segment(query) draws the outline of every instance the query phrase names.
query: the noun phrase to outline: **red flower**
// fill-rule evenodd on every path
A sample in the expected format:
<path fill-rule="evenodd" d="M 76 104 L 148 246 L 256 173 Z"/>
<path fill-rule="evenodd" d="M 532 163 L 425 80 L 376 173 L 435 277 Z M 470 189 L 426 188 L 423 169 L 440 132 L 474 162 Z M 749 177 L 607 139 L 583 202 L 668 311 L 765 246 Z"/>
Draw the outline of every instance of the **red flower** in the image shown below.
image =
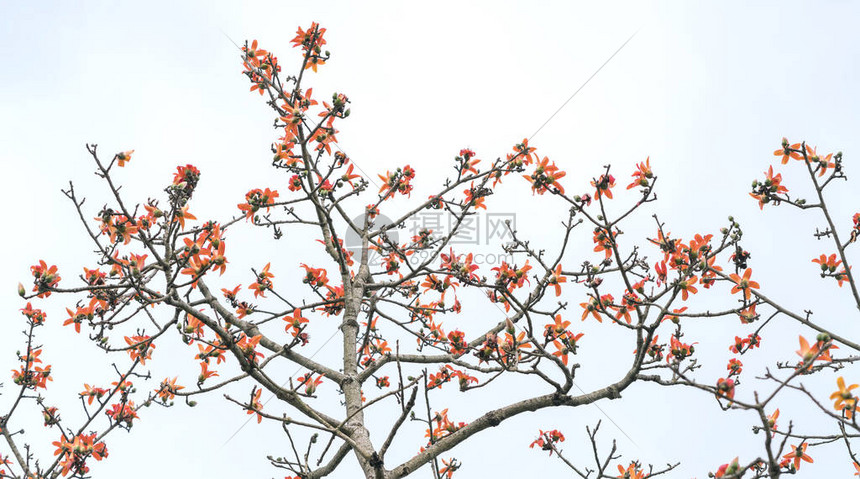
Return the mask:
<path fill-rule="evenodd" d="M 717 389 L 716 393 L 717 397 L 725 397 L 731 401 L 733 399 L 735 391 L 735 381 L 731 379 L 720 378 L 717 383 L 716 389 Z"/>
<path fill-rule="evenodd" d="M 724 477 L 728 475 L 736 475 L 740 468 L 737 456 L 731 463 L 720 466 L 716 472 L 713 477 L 718 479 Z"/>
<path fill-rule="evenodd" d="M 534 448 L 536 445 L 545 451 L 549 451 L 551 456 L 557 442 L 562 442 L 566 439 L 560 431 L 556 430 L 547 431 L 539 430 L 539 435 L 537 439 L 531 443 L 530 448 Z"/>
<path fill-rule="evenodd" d="M 136 413 L 134 402 L 130 401 L 127 403 L 117 403 L 112 405 L 110 409 L 105 412 L 106 415 L 111 418 L 117 423 L 125 422 L 127 427 L 131 427 L 133 419 L 137 419 L 139 417 Z"/>
<path fill-rule="evenodd" d="M 734 358 L 729 360 L 727 367 L 727 370 L 729 370 L 729 376 L 735 375 L 739 375 L 742 371 L 742 366 L 743 366 L 742 362 Z"/>

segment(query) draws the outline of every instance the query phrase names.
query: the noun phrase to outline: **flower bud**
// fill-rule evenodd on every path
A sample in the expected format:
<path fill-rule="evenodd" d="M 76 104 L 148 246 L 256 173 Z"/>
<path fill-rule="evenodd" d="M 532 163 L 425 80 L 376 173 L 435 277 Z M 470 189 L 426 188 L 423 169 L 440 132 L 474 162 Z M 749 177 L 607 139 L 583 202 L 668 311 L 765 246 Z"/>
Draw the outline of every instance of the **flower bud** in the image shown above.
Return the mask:
<path fill-rule="evenodd" d="M 22 283 L 19 282 L 18 285 L 18 292 L 19 296 L 24 297 L 25 297 L 26 294 L 25 289 Z"/>

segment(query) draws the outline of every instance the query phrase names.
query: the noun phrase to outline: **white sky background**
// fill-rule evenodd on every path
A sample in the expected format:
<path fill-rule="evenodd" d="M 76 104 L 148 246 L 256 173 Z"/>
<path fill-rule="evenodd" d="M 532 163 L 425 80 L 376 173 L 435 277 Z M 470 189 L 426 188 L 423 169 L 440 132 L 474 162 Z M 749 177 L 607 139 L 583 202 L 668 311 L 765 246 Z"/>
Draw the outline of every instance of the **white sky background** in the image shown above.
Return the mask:
<path fill-rule="evenodd" d="M 810 259 L 833 249 L 810 238 L 818 219 L 783 207 L 762 212 L 747 194 L 752 179 L 762 177 L 782 136 L 819 146 L 819 151 L 844 151 L 848 175 L 856 175 L 859 126 L 857 5 L 847 2 L 741 4 L 619 3 L 598 6 L 565 2 L 432 3 L 432 8 L 413 3 L 201 2 L 179 5 L 163 2 L 117 5 L 106 2 L 53 3 L 0 6 L 0 106 L 1 203 L 7 205 L 3 237 L 0 304 L 7 317 L 0 325 L 0 371 L 14 368 L 22 320 L 14 285 L 29 282 L 29 266 L 41 258 L 58 266 L 66 283 L 93 261 L 84 231 L 59 190 L 74 180 L 93 216 L 106 200 L 104 187 L 95 180 L 84 142 L 98 143 L 106 160 L 119 150 L 136 149 L 131 166 L 117 173 L 126 193 L 137 201 L 159 195 L 177 165 L 193 163 L 204 173 L 190 210 L 201 218 L 228 218 L 250 188 L 274 187 L 286 194 L 286 177 L 271 176 L 269 144 L 279 136 L 271 127 L 273 115 L 241 74 L 241 59 L 224 33 L 237 42 L 255 38 L 277 55 L 286 73 L 295 70 L 299 53 L 288 45 L 297 27 L 320 21 L 333 56 L 307 83 L 321 100 L 340 90 L 352 99 L 352 116 L 340 125 L 339 144 L 363 170 L 373 175 L 409 163 L 418 170 L 418 198 L 440 179 L 461 147 L 470 147 L 486 160 L 507 154 L 512 145 L 531 135 L 635 30 L 640 33 L 530 142 L 569 173 L 561 183 L 570 191 L 588 191 L 588 181 L 610 162 L 621 192 L 634 164 L 649 155 L 658 180 L 658 202 L 639 216 L 653 238 L 649 215 L 655 210 L 674 234 L 716 233 L 731 213 L 742 223 L 753 269 L 765 292 L 797 310 L 813 309 L 817 320 L 852 338 L 860 336 L 846 290 L 820 280 Z M 131 435 L 115 433 L 108 437 L 109 459 L 92 467 L 97 476 L 149 477 L 156 469 L 171 477 L 284 477 L 265 463 L 265 454 L 286 455 L 287 444 L 275 428 L 251 423 L 222 447 L 245 420 L 244 412 L 213 395 L 196 409 L 147 410 Z M 604 420 L 602 438 L 617 437 L 625 461 L 634 458 L 657 464 L 679 460 L 683 465 L 671 477 L 701 477 L 761 441 L 750 433 L 751 413 L 722 413 L 706 394 L 636 385 L 619 401 L 598 403 L 635 441 L 635 446 Z M 551 478 L 565 473 L 559 462 L 527 447 L 539 429 L 563 429 L 569 458 L 583 464 L 584 428 L 604 416 L 592 406 L 521 415 L 452 452 L 466 464 L 454 477 L 512 476 L 544 469 Z M 40 333 L 57 379 L 48 386 L 49 397 L 72 417 L 77 406 L 60 402 L 82 390 L 82 384 L 108 378 L 103 355 L 77 352 L 88 344 L 60 326 L 68 297 L 36 302 L 48 312 L 49 325 Z M 533 198 L 524 184 L 488 199 L 491 211 L 518 211 L 519 230 L 538 241 L 549 239 L 564 207 L 550 198 Z M 752 332 L 727 319 L 691 329 L 686 339 L 701 341 L 698 349 L 716 359 L 696 377 L 709 383 L 722 376 L 733 336 Z M 227 252 L 239 281 L 270 258 L 299 263 L 293 244 L 272 243 L 264 231 L 236 237 L 265 245 L 248 252 L 234 239 Z M 633 344 L 589 343 L 585 335 L 578 384 L 597 388 L 614 354 L 627 364 Z M 836 185 L 829 191 L 837 220 L 846 230 L 860 202 L 856 184 Z M 794 361 L 798 329 L 789 322 L 762 335 L 779 359 Z M 833 456 L 817 451 L 805 477 L 852 472 L 847 456 L 836 449 Z M 160 363 L 157 349 L 153 369 L 180 372 L 180 383 L 191 386 L 198 368 L 185 350 L 175 364 Z M 577 319 L 584 292 L 570 287 L 567 298 L 575 328 L 596 328 Z M 594 256 L 589 233 L 564 264 L 572 267 Z M 781 167 L 790 190 L 805 183 L 797 164 Z M 805 403 L 787 401 L 779 407 L 802 426 Z M 836 386 L 832 373 L 821 384 L 820 397 L 826 398 Z M 26 429 L 36 435 L 42 425 L 36 418 Z M 351 461 L 335 477 L 351 477 Z M 729 301 L 727 290 L 707 296 Z M 276 280 L 291 276 L 285 266 Z"/>

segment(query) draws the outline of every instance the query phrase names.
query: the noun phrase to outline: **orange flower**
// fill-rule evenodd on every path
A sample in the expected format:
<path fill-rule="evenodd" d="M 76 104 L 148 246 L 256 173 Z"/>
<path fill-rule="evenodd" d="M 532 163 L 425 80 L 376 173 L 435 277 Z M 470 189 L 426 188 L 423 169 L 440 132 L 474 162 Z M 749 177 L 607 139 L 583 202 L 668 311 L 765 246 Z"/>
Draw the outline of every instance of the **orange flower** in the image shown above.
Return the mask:
<path fill-rule="evenodd" d="M 648 157 L 645 162 L 639 163 L 637 166 L 637 171 L 632 174 L 632 177 L 636 179 L 626 187 L 628 190 L 638 186 L 646 187 L 649 186 L 649 179 L 653 178 L 653 173 L 650 166 L 650 157 Z"/>
<path fill-rule="evenodd" d="M 125 336 L 125 341 L 129 346 L 128 352 L 132 360 L 136 360 L 139 359 L 141 364 L 145 364 L 146 360 L 151 358 L 152 350 L 156 348 L 149 336 L 143 336 L 137 335 L 132 337 Z"/>
<path fill-rule="evenodd" d="M 258 49 L 258 41 L 253 39 L 250 49 L 246 46 L 242 48 L 243 51 L 249 59 L 258 60 L 267 56 L 268 52 L 262 49 Z"/>
<path fill-rule="evenodd" d="M 251 402 L 250 405 L 246 407 L 247 411 L 247 414 L 257 414 L 257 420 L 258 424 L 261 423 L 263 417 L 262 417 L 261 413 L 263 405 L 260 401 L 260 397 L 262 392 L 262 388 L 256 388 L 256 386 L 252 392 Z"/>
<path fill-rule="evenodd" d="M 617 467 L 620 474 L 618 477 L 620 479 L 642 479 L 645 477 L 645 473 L 641 469 L 637 462 L 631 462 L 629 466 L 625 469 L 623 466 L 619 465 Z"/>
<path fill-rule="evenodd" d="M 558 264 L 552 275 L 550 277 L 548 283 L 554 286 L 557 297 L 561 295 L 561 288 L 560 284 L 566 282 L 567 278 L 562 275 L 562 265 Z"/>
<path fill-rule="evenodd" d="M 554 163 L 550 164 L 547 156 L 536 165 L 536 168 L 532 175 L 523 175 L 532 185 L 532 189 L 533 193 L 542 194 L 548 191 L 555 193 L 564 194 L 564 189 L 557 181 L 566 175 L 565 171 L 560 171 L 558 167 Z"/>
<path fill-rule="evenodd" d="M 729 474 L 731 478 L 732 477 L 737 474 L 740 468 L 739 462 L 737 456 L 731 463 L 725 464 L 719 467 L 713 477 L 718 478 L 722 478 Z"/>
<path fill-rule="evenodd" d="M 116 243 L 121 238 L 124 244 L 128 244 L 131 240 L 131 235 L 137 234 L 139 230 L 138 226 L 134 224 L 134 221 L 129 219 L 123 215 L 119 215 L 115 216 L 111 216 L 108 224 L 105 226 L 109 234 L 112 243 Z"/>
<path fill-rule="evenodd" d="M 190 164 L 186 164 L 185 166 L 177 166 L 177 171 L 174 175 L 173 182 L 174 185 L 193 190 L 196 186 L 200 176 L 200 171 L 194 166 Z"/>
<path fill-rule="evenodd" d="M 323 381 L 323 375 L 318 375 L 315 380 L 312 373 L 308 373 L 299 378 L 300 383 L 299 386 L 305 386 L 305 392 L 309 397 L 315 393 L 316 389 Z"/>
<path fill-rule="evenodd" d="M 306 31 L 299 27 L 297 31 L 297 35 L 291 41 L 294 47 L 300 47 L 306 51 L 319 47 L 327 43 L 323 36 L 326 31 L 326 28 L 320 28 L 318 23 L 312 22 L 311 26 Z"/>
<path fill-rule="evenodd" d="M 745 300 L 750 300 L 750 289 L 757 289 L 760 287 L 759 283 L 750 280 L 751 274 L 751 268 L 747 268 L 744 273 L 742 278 L 738 275 L 733 273 L 729 277 L 735 284 L 730 292 L 734 294 L 739 291 L 743 291 Z"/>
<path fill-rule="evenodd" d="M 771 431 L 775 431 L 777 430 L 777 426 L 776 422 L 778 418 L 780 413 L 779 409 L 777 409 L 769 416 L 768 417 L 768 426 Z"/>
<path fill-rule="evenodd" d="M 439 469 L 439 475 L 449 478 L 452 478 L 454 472 L 460 468 L 461 464 L 454 457 L 449 460 L 442 459 L 443 467 Z"/>
<path fill-rule="evenodd" d="M 837 261 L 836 258 L 837 254 L 831 254 L 828 258 L 825 254 L 821 254 L 819 258 L 811 260 L 815 263 L 819 264 L 822 271 L 822 275 L 827 272 L 834 273 L 842 262 L 841 260 Z"/>
<path fill-rule="evenodd" d="M 245 213 L 245 219 L 253 219 L 254 216 L 260 209 L 265 207 L 266 211 L 274 204 L 275 200 L 279 196 L 278 192 L 266 188 L 265 190 L 257 189 L 253 189 L 246 194 L 246 202 L 238 205 L 238 208 Z"/>
<path fill-rule="evenodd" d="M 201 368 L 201 372 L 198 377 L 198 383 L 197 381 L 198 386 L 203 384 L 205 380 L 211 377 L 220 375 L 215 371 L 210 371 L 208 368 L 209 363 L 205 361 L 200 363 Z M 200 345 L 197 346 L 200 347 Z"/>
<path fill-rule="evenodd" d="M 556 349 L 552 354 L 560 359 L 566 367 L 568 363 L 568 354 L 573 351 L 565 344 L 557 340 L 552 342 Z M 582 334 L 580 332 L 580 337 Z"/>
<path fill-rule="evenodd" d="M 33 291 L 38 293 L 37 297 L 44 298 L 50 296 L 51 292 L 50 290 L 56 287 L 61 278 L 57 273 L 57 266 L 55 265 L 48 267 L 44 260 L 39 260 L 39 264 L 30 267 L 31 271 L 34 277 L 34 286 Z"/>
<path fill-rule="evenodd" d="M 79 394 L 82 398 L 86 398 L 88 405 L 92 405 L 94 399 L 100 399 L 109 392 L 107 389 L 100 388 L 86 384 L 85 385 L 85 390 Z"/>
<path fill-rule="evenodd" d="M 474 187 L 474 183 L 472 183 L 469 189 L 464 190 L 465 198 L 464 206 L 468 207 L 471 206 L 477 209 L 484 208 L 486 211 L 485 198 L 483 189 L 477 189 Z"/>
<path fill-rule="evenodd" d="M 196 216 L 188 212 L 188 204 L 175 212 L 173 220 L 180 223 L 181 228 L 185 229 L 185 220 L 197 220 Z"/>
<path fill-rule="evenodd" d="M 812 347 L 804 337 L 799 336 L 800 349 L 796 352 L 802 359 L 802 364 L 810 363 L 813 359 L 829 362 L 832 361 L 829 350 L 832 348 L 838 348 L 837 346 L 831 345 L 822 352 L 821 347 L 825 344 L 821 341 L 817 341 Z M 806 368 L 808 369 L 811 367 L 811 363 Z"/>
<path fill-rule="evenodd" d="M 695 352 L 695 347 L 694 349 L 695 342 L 691 344 L 682 343 L 679 339 L 674 336 L 670 337 L 670 353 L 666 356 L 667 364 L 670 360 L 681 361 L 690 356 Z"/>
<path fill-rule="evenodd" d="M 312 268 L 303 263 L 300 266 L 306 270 L 306 274 L 302 281 L 304 283 L 308 284 L 312 287 L 317 288 L 327 286 L 328 283 L 327 272 L 324 268 Z"/>
<path fill-rule="evenodd" d="M 806 149 L 807 157 L 809 161 L 813 165 L 817 163 L 820 169 L 819 173 L 819 177 L 824 175 L 827 169 L 835 167 L 835 164 L 829 161 L 833 157 L 832 153 L 827 155 L 826 157 L 822 158 L 817 154 L 817 148 L 813 148 L 806 144 Z"/>
<path fill-rule="evenodd" d="M 23 315 L 27 317 L 32 324 L 37 325 L 43 324 L 46 318 L 46 314 L 38 309 L 33 309 L 32 305 L 29 301 L 26 305 L 26 307 L 21 309 Z"/>
<path fill-rule="evenodd" d="M 184 386 L 178 385 L 176 383 L 177 379 L 175 376 L 173 379 L 165 378 L 161 383 L 157 392 L 158 397 L 165 403 L 169 400 L 174 400 L 176 392 L 184 388 Z"/>
<path fill-rule="evenodd" d="M 242 334 L 241 338 L 236 342 L 236 346 L 242 350 L 249 362 L 256 363 L 258 357 L 263 358 L 264 354 L 256 351 L 256 348 L 262 338 L 262 335 L 258 335 L 249 338 L 246 334 Z"/>
<path fill-rule="evenodd" d="M 127 427 L 131 428 L 133 419 L 138 418 L 135 407 L 134 402 L 130 401 L 127 403 L 117 403 L 112 405 L 110 409 L 105 412 L 106 415 L 111 418 L 117 423 L 125 422 Z"/>
<path fill-rule="evenodd" d="M 604 251 L 606 260 L 612 256 L 612 247 L 614 244 L 614 239 L 617 233 L 606 230 L 602 228 L 596 227 L 593 232 L 593 241 L 595 244 L 594 251 L 599 252 Z"/>
<path fill-rule="evenodd" d="M 837 379 L 837 383 L 839 390 L 830 395 L 830 399 L 835 399 L 834 408 L 838 411 L 844 411 L 846 416 L 850 420 L 852 417 L 857 404 L 857 398 L 850 392 L 858 387 L 857 383 L 846 387 L 843 376 Z"/>
<path fill-rule="evenodd" d="M 255 298 L 259 296 L 265 297 L 264 292 L 270 289 L 274 286 L 273 285 L 270 278 L 272 278 L 275 276 L 269 272 L 270 263 L 268 263 L 263 269 L 257 276 L 257 281 L 249 286 L 248 290 L 249 289 L 253 290 Z"/>
<path fill-rule="evenodd" d="M 789 145 L 788 139 L 784 138 L 782 140 L 782 148 L 775 150 L 773 154 L 775 156 L 781 156 L 781 164 L 787 164 L 790 158 L 798 160 L 802 160 L 803 158 L 799 152 L 791 150 L 798 150 L 801 148 L 801 144 L 797 143 Z"/>
<path fill-rule="evenodd" d="M 756 320 L 759 316 L 756 311 L 757 302 L 749 307 L 738 312 L 741 323 L 748 324 Z"/>
<path fill-rule="evenodd" d="M 591 298 L 588 302 L 579 304 L 584 310 L 581 319 L 584 321 L 590 314 L 601 323 L 602 319 L 599 313 L 605 309 L 613 309 L 611 306 L 613 299 L 612 295 L 607 295 L 600 296 L 600 299 Z"/>
<path fill-rule="evenodd" d="M 81 325 L 83 321 L 91 321 L 94 316 L 94 311 L 91 305 L 88 307 L 78 307 L 76 311 L 74 312 L 68 308 L 65 309 L 69 315 L 68 319 L 64 321 L 63 326 L 74 324 L 74 326 L 76 333 L 80 333 Z"/>
<path fill-rule="evenodd" d="M 560 431 L 556 430 L 547 431 L 539 430 L 539 437 L 531 443 L 530 448 L 534 448 L 536 446 L 540 447 L 542 450 L 547 451 L 552 455 L 553 450 L 555 450 L 555 445 L 559 442 L 563 442 L 565 439 L 563 435 Z"/>
<path fill-rule="evenodd" d="M 657 275 L 657 285 L 659 286 L 666 281 L 667 277 L 667 270 L 665 261 L 662 261 L 655 263 L 655 272 Z"/>
<path fill-rule="evenodd" d="M 683 280 L 678 282 L 678 287 L 681 291 L 682 299 L 686 301 L 688 298 L 689 294 L 693 294 L 697 293 L 698 289 L 694 286 L 698 279 L 695 275 Z"/>
<path fill-rule="evenodd" d="M 793 451 L 783 456 L 783 458 L 793 463 L 795 469 L 799 469 L 801 459 L 802 460 L 809 463 L 814 462 L 812 458 L 805 453 L 807 445 L 806 443 L 803 443 L 798 446 L 791 445 Z"/>
<path fill-rule="evenodd" d="M 773 169 L 771 165 L 766 173 L 766 178 L 762 183 L 757 180 L 753 182 L 753 192 L 749 193 L 751 197 L 757 199 L 759 203 L 760 209 L 763 209 L 764 204 L 774 199 L 779 200 L 774 196 L 788 192 L 787 187 L 781 185 L 782 178 L 781 174 L 773 175 Z"/>
<path fill-rule="evenodd" d="M 591 185 L 596 188 L 595 199 L 600 199 L 601 195 L 605 195 L 607 198 L 611 199 L 613 198 L 611 188 L 615 186 L 615 180 L 614 176 L 607 174 L 602 175 L 596 180 L 591 181 Z"/>
<path fill-rule="evenodd" d="M 285 330 L 289 332 L 291 331 L 294 337 L 298 335 L 304 328 L 303 324 L 308 323 L 309 319 L 302 317 L 301 309 L 295 308 L 292 316 L 287 315 L 283 318 L 287 323 Z"/>
<path fill-rule="evenodd" d="M 115 156 L 117 163 L 119 167 L 124 167 L 126 162 L 128 162 L 131 160 L 131 156 L 135 150 L 129 150 L 123 152 L 117 153 Z"/>
<path fill-rule="evenodd" d="M 352 180 L 356 179 L 361 178 L 361 175 L 353 173 L 354 164 L 350 164 L 346 172 L 339 180 L 350 184 L 355 189 L 355 185 Z"/>

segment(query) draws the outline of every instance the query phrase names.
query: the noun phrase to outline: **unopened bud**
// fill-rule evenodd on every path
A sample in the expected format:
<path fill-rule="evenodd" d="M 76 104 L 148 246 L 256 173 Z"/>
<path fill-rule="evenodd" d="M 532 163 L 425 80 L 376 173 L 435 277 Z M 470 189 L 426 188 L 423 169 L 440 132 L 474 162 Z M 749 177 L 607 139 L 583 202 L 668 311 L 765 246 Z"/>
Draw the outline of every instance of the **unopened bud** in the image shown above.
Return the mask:
<path fill-rule="evenodd" d="M 22 283 L 19 282 L 18 285 L 18 292 L 19 296 L 24 297 L 25 297 L 26 293 L 25 289 Z"/>

